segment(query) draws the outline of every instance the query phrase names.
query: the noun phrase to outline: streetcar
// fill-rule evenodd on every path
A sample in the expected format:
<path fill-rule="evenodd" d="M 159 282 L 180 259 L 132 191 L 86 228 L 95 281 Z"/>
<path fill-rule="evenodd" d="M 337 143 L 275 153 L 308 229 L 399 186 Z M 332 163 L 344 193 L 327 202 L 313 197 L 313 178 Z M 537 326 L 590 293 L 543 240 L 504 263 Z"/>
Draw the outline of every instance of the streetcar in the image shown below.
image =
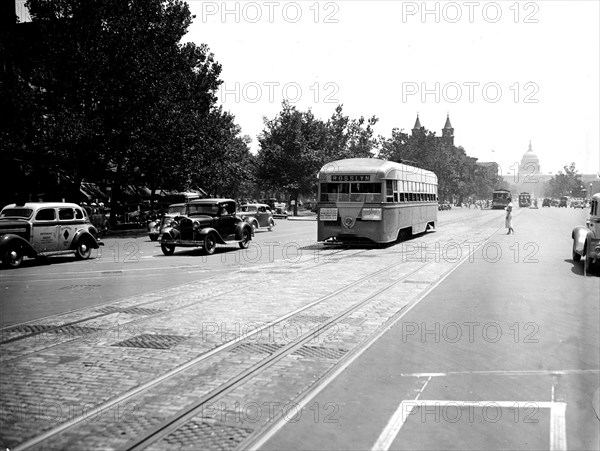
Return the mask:
<path fill-rule="evenodd" d="M 492 196 L 492 209 L 504 209 L 509 204 L 509 200 L 511 197 L 511 191 L 502 189 L 498 189 L 493 191 Z"/>
<path fill-rule="evenodd" d="M 370 244 L 383 244 L 403 240 L 414 234 L 422 233 L 435 228 L 438 208 L 437 187 L 437 176 L 433 172 L 399 163 L 372 158 L 353 158 L 330 162 L 322 167 L 318 175 L 317 234 L 317 241 L 329 243 Z"/>
<path fill-rule="evenodd" d="M 523 192 L 519 194 L 519 207 L 530 207 L 531 205 L 531 196 L 528 192 Z"/>

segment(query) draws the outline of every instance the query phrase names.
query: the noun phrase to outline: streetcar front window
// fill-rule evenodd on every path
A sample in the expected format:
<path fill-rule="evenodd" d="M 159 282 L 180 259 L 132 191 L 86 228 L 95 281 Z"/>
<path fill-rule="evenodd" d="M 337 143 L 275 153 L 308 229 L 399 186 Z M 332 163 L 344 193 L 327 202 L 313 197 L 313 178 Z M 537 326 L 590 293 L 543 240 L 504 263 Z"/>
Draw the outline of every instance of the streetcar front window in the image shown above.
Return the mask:
<path fill-rule="evenodd" d="M 380 183 L 320 183 L 321 191 L 320 200 L 323 202 L 347 201 L 358 202 L 381 202 L 382 184 Z"/>

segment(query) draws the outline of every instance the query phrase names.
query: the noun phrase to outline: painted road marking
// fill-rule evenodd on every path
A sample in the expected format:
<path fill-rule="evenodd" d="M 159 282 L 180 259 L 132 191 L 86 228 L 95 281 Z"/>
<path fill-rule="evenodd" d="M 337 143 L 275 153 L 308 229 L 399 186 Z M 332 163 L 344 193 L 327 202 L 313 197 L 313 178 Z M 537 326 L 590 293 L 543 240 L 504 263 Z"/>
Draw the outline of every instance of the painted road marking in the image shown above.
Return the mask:
<path fill-rule="evenodd" d="M 530 375 L 558 375 L 581 374 L 587 374 L 600 373 L 600 369 L 568 369 L 566 370 L 512 370 L 508 371 L 500 370 L 474 371 L 458 371 L 443 373 L 401 373 L 401 377 L 415 377 L 419 378 L 424 377 L 443 377 L 457 375 L 498 375 L 502 376 L 505 375 L 510 376 L 517 375 L 521 375 L 525 376 Z"/>
<path fill-rule="evenodd" d="M 562 451 L 567 449 L 566 440 L 566 423 L 565 419 L 566 407 L 566 403 L 562 402 L 506 401 L 468 401 L 446 400 L 418 400 L 419 396 L 413 400 L 403 400 L 398 407 L 372 448 L 375 451 L 388 451 L 396 438 L 400 430 L 416 407 L 474 407 L 483 407 L 481 408 L 493 407 L 519 409 L 527 409 L 533 406 L 537 408 L 546 408 L 550 409 L 550 451 Z M 426 383 L 421 391 L 422 392 L 427 384 Z"/>

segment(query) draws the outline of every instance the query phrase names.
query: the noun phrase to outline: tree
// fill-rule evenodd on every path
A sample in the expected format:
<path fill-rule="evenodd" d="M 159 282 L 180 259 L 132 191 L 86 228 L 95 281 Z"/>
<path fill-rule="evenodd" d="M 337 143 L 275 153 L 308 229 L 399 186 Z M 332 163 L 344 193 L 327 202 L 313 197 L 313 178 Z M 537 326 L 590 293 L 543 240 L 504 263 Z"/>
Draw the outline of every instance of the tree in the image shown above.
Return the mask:
<path fill-rule="evenodd" d="M 346 158 L 373 157 L 372 151 L 376 144 L 373 134 L 373 127 L 378 119 L 374 116 L 367 120 L 362 117 L 356 121 L 343 114 L 343 106 L 339 105 L 327 123 L 315 117 L 312 111 L 301 112 L 285 100 L 282 105 L 282 111 L 272 120 L 264 119 L 265 127 L 259 138 L 260 148 L 257 157 L 257 178 L 268 187 L 277 190 L 282 189 L 287 191 L 294 202 L 294 214 L 297 214 L 298 197 L 302 194 L 315 194 L 317 187 L 317 175 L 322 166 L 328 162 Z"/>
<path fill-rule="evenodd" d="M 567 166 L 563 166 L 564 172 L 560 171 L 553 177 L 549 180 L 546 189 L 546 193 L 548 196 L 557 198 L 563 196 L 570 196 L 577 197 L 581 196 L 581 190 L 583 185 L 581 176 L 577 171 L 574 162 Z"/>
<path fill-rule="evenodd" d="M 34 150 L 31 161 L 45 169 L 60 168 L 72 182 L 70 198 L 78 201 L 80 182 L 84 179 L 92 179 L 109 168 L 113 168 L 112 207 L 116 210 L 121 185 L 136 183 L 182 187 L 191 181 L 190 164 L 194 152 L 202 152 L 201 128 L 215 107 L 221 69 L 206 45 L 180 44 L 192 20 L 187 4 L 179 0 L 29 0 L 27 3 L 38 38 L 32 52 L 24 84 L 32 91 L 39 117 L 33 123 L 38 125 L 31 135 L 14 133 L 11 150 L 17 151 L 26 146 Z"/>
<path fill-rule="evenodd" d="M 315 117 L 311 111 L 301 112 L 285 100 L 282 105 L 282 111 L 272 120 L 264 119 L 265 128 L 259 137 L 259 143 L 260 147 L 257 156 L 257 177 L 269 187 L 275 189 L 283 189 L 289 192 L 294 203 L 294 215 L 297 215 L 297 207 L 299 195 L 315 191 L 316 175 L 322 164 L 324 157 L 323 153 L 327 140 L 327 132 L 325 123 Z"/>

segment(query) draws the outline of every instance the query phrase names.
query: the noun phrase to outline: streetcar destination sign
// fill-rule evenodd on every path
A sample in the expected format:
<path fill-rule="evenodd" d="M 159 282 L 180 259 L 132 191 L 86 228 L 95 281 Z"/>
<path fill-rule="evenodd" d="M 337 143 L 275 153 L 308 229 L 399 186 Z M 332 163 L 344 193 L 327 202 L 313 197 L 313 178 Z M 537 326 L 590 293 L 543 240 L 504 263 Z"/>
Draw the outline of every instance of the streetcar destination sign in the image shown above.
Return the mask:
<path fill-rule="evenodd" d="M 369 174 L 354 174 L 352 175 L 331 175 L 331 181 L 334 182 L 368 182 L 371 180 Z"/>

